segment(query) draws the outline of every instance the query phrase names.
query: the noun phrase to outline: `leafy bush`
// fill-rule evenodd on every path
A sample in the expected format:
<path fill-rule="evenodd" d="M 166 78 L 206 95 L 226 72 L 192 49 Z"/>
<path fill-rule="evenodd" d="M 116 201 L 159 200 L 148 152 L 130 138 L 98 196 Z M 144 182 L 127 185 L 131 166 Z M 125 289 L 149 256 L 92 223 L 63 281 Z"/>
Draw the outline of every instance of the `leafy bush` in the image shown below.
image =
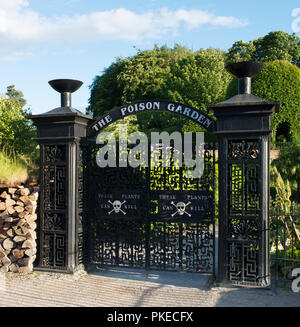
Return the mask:
<path fill-rule="evenodd" d="M 35 127 L 32 124 L 26 117 L 29 112 L 23 108 L 26 102 L 23 96 L 22 92 L 15 90 L 14 86 L 12 85 L 7 88 L 7 93 L 1 96 L 0 101 L 0 164 L 1 168 L 0 173 L 0 183 L 7 184 L 22 183 L 26 181 L 29 173 L 36 177 L 36 172 L 35 161 L 38 157 L 38 148 L 37 144 L 34 140 L 36 133 Z"/>
<path fill-rule="evenodd" d="M 123 59 L 118 59 L 100 76 L 96 77 L 91 87 L 90 105 L 87 112 L 93 113 L 94 117 L 99 117 L 116 106 L 139 100 L 160 98 L 183 103 L 207 111 L 205 104 L 209 104 L 221 101 L 228 97 L 228 88 L 233 78 L 226 72 L 224 52 L 213 49 L 194 51 L 178 45 L 171 49 L 165 46 L 161 47 L 155 46 L 153 50 L 138 51 L 136 55 Z M 163 130 L 171 132 L 176 131 L 182 131 L 185 124 L 190 124 L 189 120 L 166 112 L 158 114 L 145 112 L 136 115 L 136 124 L 140 131 L 145 132 Z M 195 124 L 190 128 L 199 130 L 199 126 Z"/>
<path fill-rule="evenodd" d="M 283 31 L 273 31 L 266 35 L 257 39 L 258 40 L 252 40 L 248 42 L 240 41 L 235 42 L 231 48 L 227 51 L 226 58 L 227 63 L 230 63 L 244 61 L 260 61 L 267 62 L 277 60 L 286 60 L 300 67 L 300 38 L 295 34 L 289 34 Z"/>
<path fill-rule="evenodd" d="M 281 175 L 283 180 L 287 181 L 288 179 L 291 189 L 291 200 L 299 202 L 300 196 L 300 140 L 295 140 L 297 141 L 288 142 L 283 145 L 280 150 L 280 157 L 272 161 L 271 168 L 271 172 L 276 168 Z M 271 187 L 275 187 L 275 181 L 272 177 L 271 182 Z M 271 176 L 274 177 L 273 173 Z"/>
<path fill-rule="evenodd" d="M 287 123 L 289 126 L 288 137 L 292 140 L 296 140 L 299 138 L 300 118 L 300 71 L 295 65 L 283 60 L 278 60 L 266 63 L 262 72 L 254 79 L 252 84 L 253 94 L 263 99 L 271 101 L 280 101 L 280 111 L 274 115 L 272 122 L 273 140 L 275 140 L 278 127 L 283 123 Z"/>
<path fill-rule="evenodd" d="M 31 124 L 31 122 L 25 116 L 29 113 L 21 108 L 16 102 L 4 95 L 1 96 L 0 103 L 0 148 L 5 149 L 15 155 L 26 155 L 31 156 L 36 153 L 37 144 L 34 140 L 35 134 L 35 128 Z"/>

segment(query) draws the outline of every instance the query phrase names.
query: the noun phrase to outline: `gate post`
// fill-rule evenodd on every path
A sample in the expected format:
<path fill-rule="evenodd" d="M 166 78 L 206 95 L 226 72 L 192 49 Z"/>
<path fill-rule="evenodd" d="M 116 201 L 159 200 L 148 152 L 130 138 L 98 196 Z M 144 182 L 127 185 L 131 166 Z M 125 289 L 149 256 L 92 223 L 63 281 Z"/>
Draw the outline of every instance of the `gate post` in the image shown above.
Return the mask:
<path fill-rule="evenodd" d="M 244 62 L 229 65 L 225 68 L 239 79 L 239 94 L 228 100 L 208 107 L 213 109 L 217 120 L 215 133 L 218 137 L 219 143 L 219 238 L 217 283 L 222 284 L 227 283 L 234 284 L 264 286 L 270 285 L 269 236 L 269 141 L 272 131 L 270 126 L 272 114 L 279 109 L 279 102 L 273 102 L 265 101 L 251 94 L 251 78 L 257 75 L 263 68 L 263 64 L 256 62 Z"/>
<path fill-rule="evenodd" d="M 37 233 L 38 250 L 35 270 L 57 271 L 71 273 L 75 271 L 82 259 L 82 227 L 79 210 L 79 201 L 80 151 L 80 140 L 85 137 L 87 124 L 91 121 L 91 117 L 82 113 L 71 107 L 71 93 L 75 92 L 82 84 L 80 80 L 53 80 L 48 83 L 57 91 L 61 93 L 61 107 L 52 110 L 43 114 L 29 116 L 37 128 L 37 141 L 40 147 L 40 182 L 39 215 Z"/>

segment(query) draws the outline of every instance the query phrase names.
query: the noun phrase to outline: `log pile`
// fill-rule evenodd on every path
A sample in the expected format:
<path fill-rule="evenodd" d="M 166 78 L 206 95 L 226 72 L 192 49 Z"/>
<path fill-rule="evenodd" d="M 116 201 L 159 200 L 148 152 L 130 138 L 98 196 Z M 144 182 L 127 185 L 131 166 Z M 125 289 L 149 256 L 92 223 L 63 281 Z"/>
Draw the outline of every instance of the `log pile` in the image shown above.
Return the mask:
<path fill-rule="evenodd" d="M 17 187 L 4 188 L 0 188 L 0 271 L 9 272 L 31 273 L 33 269 L 33 263 L 36 257 L 36 224 L 37 216 L 36 212 L 38 195 L 38 191 L 32 188 L 28 188 L 23 186 L 15 186 Z"/>

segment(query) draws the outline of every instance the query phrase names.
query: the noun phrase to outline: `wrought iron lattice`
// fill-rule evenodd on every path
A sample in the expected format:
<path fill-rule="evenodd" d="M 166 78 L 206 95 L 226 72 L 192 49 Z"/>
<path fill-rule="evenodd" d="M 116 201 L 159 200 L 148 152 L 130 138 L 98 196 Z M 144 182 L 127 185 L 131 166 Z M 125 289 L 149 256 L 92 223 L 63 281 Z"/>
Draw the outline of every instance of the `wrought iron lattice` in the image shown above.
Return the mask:
<path fill-rule="evenodd" d="M 44 205 L 44 209 L 41 213 L 41 221 L 39 225 L 38 238 L 40 249 L 39 254 L 40 267 L 55 269 L 64 269 L 66 266 L 66 249 L 67 251 L 66 236 L 67 223 L 66 221 L 67 209 L 66 192 L 67 178 L 66 174 L 67 148 L 67 144 L 53 145 L 46 144 L 41 146 L 42 150 L 42 200 Z"/>
<path fill-rule="evenodd" d="M 215 185 L 215 144 L 206 144 L 203 151 L 204 165 L 204 171 L 202 176 L 198 178 L 187 178 L 187 167 L 177 167 L 174 163 L 172 150 L 170 167 L 152 167 L 150 159 L 147 167 L 105 168 L 98 167 L 95 161 L 100 145 L 90 145 L 88 173 L 89 177 L 89 244 L 89 260 L 92 264 L 170 270 L 182 270 L 192 272 L 215 272 L 215 228 L 214 224 L 215 214 L 215 201 L 214 197 Z"/>
<path fill-rule="evenodd" d="M 261 172 L 260 156 L 261 150 L 260 139 L 255 140 L 228 140 L 228 155 L 227 159 L 228 169 L 228 197 L 227 201 L 228 219 L 226 223 L 227 229 L 226 235 L 227 247 L 227 269 L 228 279 L 236 283 L 257 285 L 260 283 L 259 268 L 259 254 L 261 251 L 261 241 L 263 230 L 261 223 L 261 198 L 260 194 Z"/>
<path fill-rule="evenodd" d="M 88 194 L 89 190 L 88 185 L 88 171 L 89 151 L 89 147 L 87 142 L 83 142 L 78 145 L 78 183 L 78 195 L 77 208 L 78 212 L 76 217 L 77 219 L 76 225 L 77 241 L 77 254 L 78 252 L 77 260 L 77 264 L 86 263 L 88 259 L 87 256 L 88 249 L 88 245 L 86 241 L 88 238 L 88 205 L 87 207 L 88 199 Z"/>

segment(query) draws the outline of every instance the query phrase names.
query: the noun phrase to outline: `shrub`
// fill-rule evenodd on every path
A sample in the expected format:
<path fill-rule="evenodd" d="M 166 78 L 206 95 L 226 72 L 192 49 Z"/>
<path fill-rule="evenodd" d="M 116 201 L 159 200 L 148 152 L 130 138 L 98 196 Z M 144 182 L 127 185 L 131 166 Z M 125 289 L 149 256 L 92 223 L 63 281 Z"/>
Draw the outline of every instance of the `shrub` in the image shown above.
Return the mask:
<path fill-rule="evenodd" d="M 300 71 L 295 65 L 283 60 L 274 60 L 276 61 L 266 63 L 262 72 L 254 79 L 252 84 L 253 94 L 263 99 L 271 101 L 280 101 L 280 111 L 274 115 L 272 122 L 273 137 L 273 141 L 275 140 L 278 127 L 283 123 L 287 123 L 289 127 L 288 136 L 291 140 L 295 140 L 299 138 L 300 118 Z"/>

